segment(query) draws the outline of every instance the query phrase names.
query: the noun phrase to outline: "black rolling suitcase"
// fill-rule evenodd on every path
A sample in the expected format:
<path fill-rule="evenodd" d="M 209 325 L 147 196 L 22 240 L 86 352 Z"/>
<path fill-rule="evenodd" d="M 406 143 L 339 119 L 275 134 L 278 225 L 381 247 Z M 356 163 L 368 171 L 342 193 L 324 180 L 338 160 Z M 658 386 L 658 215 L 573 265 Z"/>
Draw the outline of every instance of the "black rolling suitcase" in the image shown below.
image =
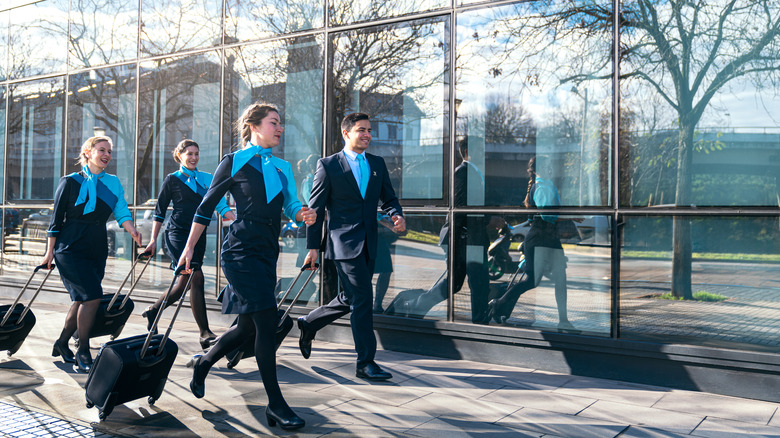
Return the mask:
<path fill-rule="evenodd" d="M 151 254 L 145 252 L 137 256 L 126 276 L 116 292 L 111 294 L 103 294 L 93 325 L 90 331 L 90 338 L 108 335 L 113 340 L 119 337 L 129 317 L 134 309 L 134 304 L 130 297 L 135 287 L 153 258 Z M 146 260 L 140 272 L 131 284 L 129 291 L 125 294 L 121 294 L 121 292 L 133 273 L 137 264 L 142 259 Z M 78 335 L 77 333 L 72 336 L 78 346 Z"/>
<path fill-rule="evenodd" d="M 44 278 L 41 282 L 27 306 L 20 304 L 19 302 L 33 278 L 39 270 L 46 267 L 46 265 L 41 265 L 36 267 L 17 297 L 13 304 L 0 306 L 0 314 L 4 315 L 0 324 L 0 351 L 7 350 L 8 357 L 12 355 L 20 348 L 36 322 L 36 318 L 30 308 L 35 299 L 56 265 L 51 264 Z"/>
<path fill-rule="evenodd" d="M 178 352 L 178 347 L 176 343 L 168 339 L 174 322 L 182 305 L 192 276 L 190 276 L 185 291 L 180 298 L 172 319 L 164 335 L 155 334 L 162 311 L 158 312 L 151 330 L 146 335 L 138 335 L 109 342 L 102 346 L 95 359 L 86 381 L 86 404 L 88 408 L 98 406 L 100 420 L 104 420 L 112 411 L 116 405 L 144 397 L 148 397 L 147 401 L 151 405 L 161 396 L 170 371 Z M 180 267 L 176 271 L 161 308 L 165 309 L 168 295 L 184 267 Z"/>
<path fill-rule="evenodd" d="M 300 271 L 283 295 L 279 301 L 278 316 L 278 322 L 276 334 L 276 348 L 277 350 L 295 324 L 289 314 L 295 304 L 306 287 L 312 279 L 319 268 L 319 264 L 315 264 L 315 269 L 311 271 L 308 277 L 285 310 L 282 306 L 290 293 L 301 276 L 307 270 L 305 265 Z M 249 357 L 254 357 L 254 348 L 255 336 L 250 336 L 241 347 L 230 352 L 226 356 L 228 363 L 227 368 L 232 369 L 242 358 Z M 235 325 L 237 320 L 232 323 Z"/>

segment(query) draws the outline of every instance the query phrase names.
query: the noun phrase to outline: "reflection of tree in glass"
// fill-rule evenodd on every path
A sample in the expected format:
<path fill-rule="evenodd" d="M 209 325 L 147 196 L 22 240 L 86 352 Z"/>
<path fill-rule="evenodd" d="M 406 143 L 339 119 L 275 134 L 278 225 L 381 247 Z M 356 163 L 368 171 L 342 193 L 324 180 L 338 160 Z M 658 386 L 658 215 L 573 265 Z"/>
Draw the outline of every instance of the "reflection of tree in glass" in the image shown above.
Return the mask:
<path fill-rule="evenodd" d="M 391 25 L 339 34 L 331 41 L 332 48 L 329 52 L 330 60 L 335 108 L 331 122 L 332 126 L 337 126 L 347 111 L 362 111 L 374 114 L 393 114 L 403 107 L 403 98 L 411 99 L 422 111 L 422 115 L 433 117 L 442 113 L 442 101 L 431 101 L 425 98 L 429 88 L 443 83 L 443 77 L 445 73 L 444 53 L 448 44 L 442 19 L 427 19 L 399 25 Z M 367 108 L 357 101 L 362 96 L 380 95 L 394 97 L 389 99 L 372 99 L 373 107 Z M 338 143 L 341 139 L 340 133 L 333 138 Z"/>
<path fill-rule="evenodd" d="M 222 2 L 218 0 L 143 0 L 142 5 L 141 40 L 141 53 L 153 55 L 166 54 L 194 48 L 207 47 L 221 43 Z"/>
<path fill-rule="evenodd" d="M 138 11 L 137 2 L 130 2 L 110 0 L 71 0 L 69 48 L 71 58 L 70 64 L 74 66 L 88 66 L 105 64 L 135 57 L 137 48 L 137 30 Z"/>
<path fill-rule="evenodd" d="M 269 0 L 262 2 L 250 0 L 227 0 L 226 34 L 236 38 L 242 41 L 267 37 L 274 35 L 296 32 L 313 28 L 322 27 L 322 2 L 313 2 L 309 0 Z"/>
<path fill-rule="evenodd" d="M 333 0 L 330 4 L 329 15 L 331 23 L 337 25 L 349 24 L 354 22 L 374 20 L 441 8 L 450 5 L 449 1 L 437 0 L 397 0 L 393 1 L 377 0 Z"/>
<path fill-rule="evenodd" d="M 532 118 L 526 110 L 521 105 L 513 105 L 508 98 L 499 98 L 494 96 L 488 99 L 486 111 L 484 116 L 485 130 L 485 143 L 523 145 L 536 143 L 536 126 Z"/>

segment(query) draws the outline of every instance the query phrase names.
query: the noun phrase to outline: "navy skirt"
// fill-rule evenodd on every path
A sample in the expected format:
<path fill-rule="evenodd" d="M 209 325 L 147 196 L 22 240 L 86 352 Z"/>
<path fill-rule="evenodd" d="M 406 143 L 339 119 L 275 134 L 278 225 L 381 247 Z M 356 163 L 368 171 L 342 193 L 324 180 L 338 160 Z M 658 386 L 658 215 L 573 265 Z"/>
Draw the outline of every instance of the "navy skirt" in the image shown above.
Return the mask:
<path fill-rule="evenodd" d="M 105 272 L 106 262 L 105 258 L 94 259 L 79 256 L 73 253 L 69 253 L 55 252 L 54 259 L 62 281 L 65 287 L 68 291 L 72 301 L 83 302 L 102 298 L 103 293 L 101 283 Z"/>
<path fill-rule="evenodd" d="M 167 253 L 171 259 L 171 269 L 175 269 L 186 245 L 189 234 L 189 229 L 185 230 L 171 230 L 167 229 L 164 234 L 164 241 Z M 197 263 L 202 266 L 207 242 L 207 237 L 205 229 L 193 251 L 193 257 L 192 262 Z"/>

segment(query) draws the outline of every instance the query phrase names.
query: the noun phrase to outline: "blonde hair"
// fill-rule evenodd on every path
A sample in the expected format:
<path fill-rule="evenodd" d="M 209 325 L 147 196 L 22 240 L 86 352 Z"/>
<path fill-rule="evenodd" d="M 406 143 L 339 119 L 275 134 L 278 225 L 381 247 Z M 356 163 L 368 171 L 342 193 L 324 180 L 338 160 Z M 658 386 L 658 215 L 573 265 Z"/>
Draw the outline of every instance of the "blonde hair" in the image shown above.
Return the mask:
<path fill-rule="evenodd" d="M 254 103 L 245 109 L 235 124 L 236 133 L 243 141 L 245 143 L 251 140 L 251 125 L 259 125 L 264 118 L 271 112 L 275 112 L 279 114 L 277 107 L 271 104 L 263 103 Z"/>
<path fill-rule="evenodd" d="M 189 139 L 184 139 L 176 146 L 172 152 L 174 159 L 177 163 L 181 164 L 181 161 L 179 157 L 188 147 L 193 146 L 199 149 L 198 143 L 193 140 Z"/>
<path fill-rule="evenodd" d="M 97 144 L 101 142 L 108 142 L 113 150 L 113 142 L 109 137 L 105 136 L 94 136 L 89 138 L 82 144 L 78 159 L 77 160 L 78 164 L 82 167 L 87 167 L 89 159 L 88 155 Z"/>

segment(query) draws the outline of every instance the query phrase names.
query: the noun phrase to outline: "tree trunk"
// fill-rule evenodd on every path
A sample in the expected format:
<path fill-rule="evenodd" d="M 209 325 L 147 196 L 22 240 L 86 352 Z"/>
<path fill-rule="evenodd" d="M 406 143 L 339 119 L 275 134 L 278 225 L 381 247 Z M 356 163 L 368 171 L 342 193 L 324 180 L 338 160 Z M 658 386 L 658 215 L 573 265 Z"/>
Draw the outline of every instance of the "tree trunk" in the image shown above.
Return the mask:
<path fill-rule="evenodd" d="M 692 299 L 691 275 L 692 265 L 692 247 L 691 224 L 689 218 L 677 216 L 673 220 L 673 255 L 672 278 L 672 295 L 677 298 Z M 690 206 L 692 177 L 693 135 L 695 123 L 682 117 L 680 123 L 677 173 L 676 206 Z"/>

